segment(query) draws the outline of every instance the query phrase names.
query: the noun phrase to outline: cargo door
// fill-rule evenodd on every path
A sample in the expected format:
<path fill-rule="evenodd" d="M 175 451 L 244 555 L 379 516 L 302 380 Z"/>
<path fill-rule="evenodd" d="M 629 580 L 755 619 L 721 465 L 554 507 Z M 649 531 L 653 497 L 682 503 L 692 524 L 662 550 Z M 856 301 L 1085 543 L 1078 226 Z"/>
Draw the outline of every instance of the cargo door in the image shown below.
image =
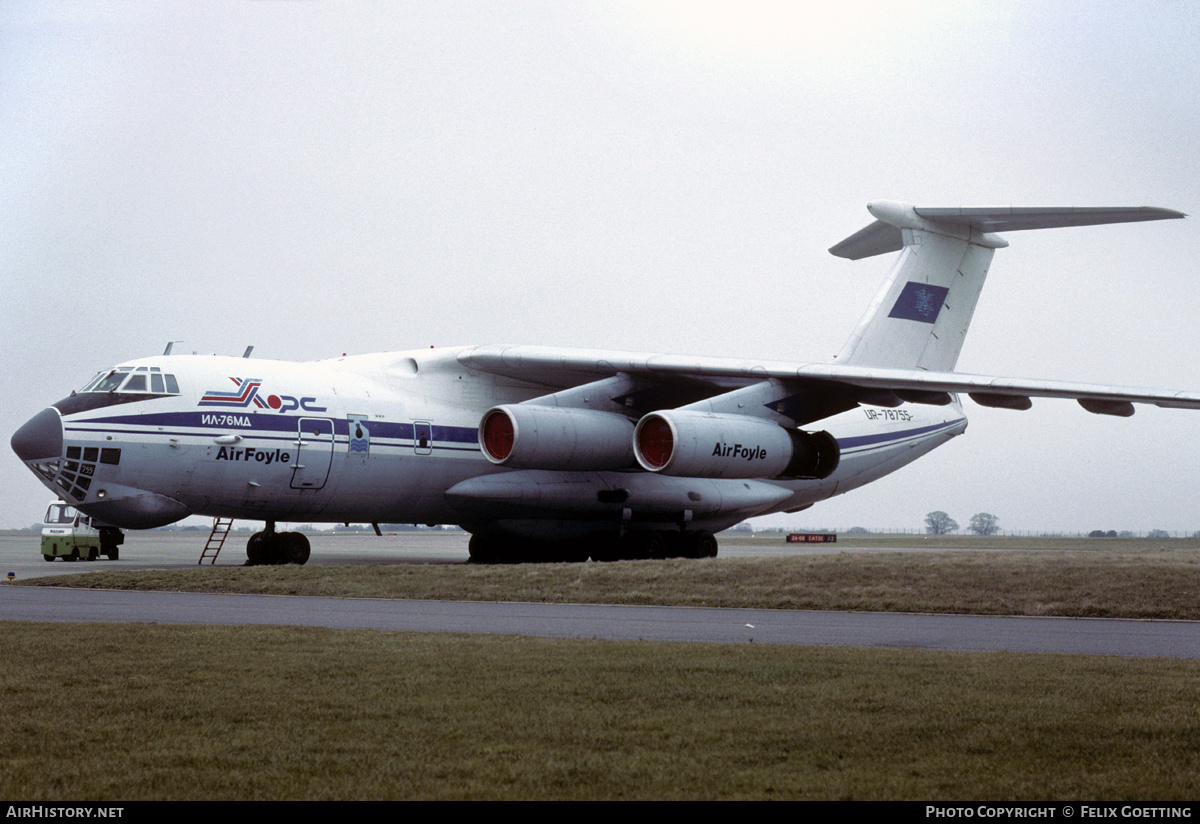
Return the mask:
<path fill-rule="evenodd" d="M 330 471 L 334 445 L 333 420 L 325 418 L 303 418 L 299 420 L 298 435 L 295 445 L 296 452 L 291 487 L 295 489 L 321 489 L 325 484 Z"/>

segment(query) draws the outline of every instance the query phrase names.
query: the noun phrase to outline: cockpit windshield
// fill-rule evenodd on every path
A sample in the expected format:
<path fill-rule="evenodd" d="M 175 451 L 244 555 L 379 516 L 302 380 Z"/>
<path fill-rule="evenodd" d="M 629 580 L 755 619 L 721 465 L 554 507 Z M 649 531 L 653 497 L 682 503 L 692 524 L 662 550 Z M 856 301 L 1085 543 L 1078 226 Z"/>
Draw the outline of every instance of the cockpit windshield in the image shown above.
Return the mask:
<path fill-rule="evenodd" d="M 157 366 L 119 366 L 97 373 L 89 382 L 66 398 L 54 404 L 63 415 L 97 408 L 180 395 L 179 385 L 174 374 L 164 372 Z"/>
<path fill-rule="evenodd" d="M 124 366 L 100 372 L 79 391 L 79 393 L 148 393 L 158 395 L 179 395 L 179 388 L 175 376 L 169 373 L 163 373 L 159 367 L 134 367 Z"/>

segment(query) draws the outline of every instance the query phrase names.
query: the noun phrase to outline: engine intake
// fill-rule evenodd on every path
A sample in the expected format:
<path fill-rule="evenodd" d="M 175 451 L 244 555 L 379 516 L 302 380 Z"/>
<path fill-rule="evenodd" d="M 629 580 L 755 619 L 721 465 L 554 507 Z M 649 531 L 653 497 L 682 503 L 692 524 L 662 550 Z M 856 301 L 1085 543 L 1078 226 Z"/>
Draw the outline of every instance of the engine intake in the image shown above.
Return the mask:
<path fill-rule="evenodd" d="M 835 438 L 826 431 L 810 432 L 785 428 L 769 420 L 738 415 L 669 410 L 647 414 L 638 422 L 634 434 L 634 454 L 639 464 L 648 471 L 667 475 L 709 478 L 781 478 L 824 479 L 835 471 L 840 461 L 840 450 Z"/>
<path fill-rule="evenodd" d="M 516 404 L 495 407 L 485 412 L 479 427 L 479 444 L 484 455 L 492 464 L 521 469 L 574 470 L 624 469 L 634 465 L 632 441 L 633 423 L 620 415 L 587 409 Z"/>

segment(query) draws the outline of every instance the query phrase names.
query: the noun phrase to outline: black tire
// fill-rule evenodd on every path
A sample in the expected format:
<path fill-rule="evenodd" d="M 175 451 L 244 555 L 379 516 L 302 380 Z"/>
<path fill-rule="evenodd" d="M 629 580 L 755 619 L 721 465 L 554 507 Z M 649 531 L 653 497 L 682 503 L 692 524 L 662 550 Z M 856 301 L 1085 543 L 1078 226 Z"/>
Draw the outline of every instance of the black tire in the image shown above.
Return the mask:
<path fill-rule="evenodd" d="M 590 550 L 588 544 L 582 540 L 560 542 L 551 561 L 562 563 L 586 563 L 590 556 Z"/>
<path fill-rule="evenodd" d="M 56 556 L 43 554 L 43 559 L 48 562 L 52 562 L 55 560 Z"/>
<path fill-rule="evenodd" d="M 638 544 L 638 558 L 643 559 L 661 559 L 666 557 L 667 543 L 662 533 L 655 531 L 641 532 Z"/>
<path fill-rule="evenodd" d="M 304 565 L 310 557 L 311 550 L 309 541 L 304 534 L 297 532 L 289 532 L 279 536 L 284 562 L 296 565 Z"/>
<path fill-rule="evenodd" d="M 252 535 L 247 543 L 247 565 L 261 565 L 271 563 L 270 547 L 263 532 L 259 532 Z"/>
<path fill-rule="evenodd" d="M 470 563 L 487 564 L 498 562 L 498 548 L 499 540 L 493 536 L 472 535 L 468 548 Z"/>
<path fill-rule="evenodd" d="M 595 562 L 607 563 L 621 560 L 620 548 L 623 541 L 616 536 L 617 534 L 596 536 L 590 540 L 590 557 Z"/>
<path fill-rule="evenodd" d="M 72 550 L 70 554 L 62 556 L 65 562 L 66 561 L 74 562 L 80 560 L 80 554 L 77 547 Z"/>
<path fill-rule="evenodd" d="M 686 533 L 684 541 L 684 549 L 686 557 L 697 559 L 718 557 L 718 543 L 716 537 L 710 532 L 700 530 L 694 532 Z"/>

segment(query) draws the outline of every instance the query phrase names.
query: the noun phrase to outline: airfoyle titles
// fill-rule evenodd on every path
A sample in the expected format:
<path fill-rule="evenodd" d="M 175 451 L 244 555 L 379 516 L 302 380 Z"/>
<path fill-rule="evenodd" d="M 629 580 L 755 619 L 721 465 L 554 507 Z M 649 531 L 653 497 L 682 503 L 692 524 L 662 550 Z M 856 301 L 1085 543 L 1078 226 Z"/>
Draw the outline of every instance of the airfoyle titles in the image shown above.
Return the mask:
<path fill-rule="evenodd" d="M 229 448 L 222 446 L 217 453 L 216 460 L 239 461 L 253 461 L 269 465 L 276 462 L 288 463 L 291 458 L 290 453 L 278 449 L 270 450 L 261 450 L 249 447 L 243 449 Z"/>
<path fill-rule="evenodd" d="M 722 457 L 741 458 L 748 461 L 755 460 L 761 460 L 767 457 L 766 451 L 760 446 L 744 446 L 740 444 L 729 445 L 717 442 L 712 453 L 712 457 Z"/>

